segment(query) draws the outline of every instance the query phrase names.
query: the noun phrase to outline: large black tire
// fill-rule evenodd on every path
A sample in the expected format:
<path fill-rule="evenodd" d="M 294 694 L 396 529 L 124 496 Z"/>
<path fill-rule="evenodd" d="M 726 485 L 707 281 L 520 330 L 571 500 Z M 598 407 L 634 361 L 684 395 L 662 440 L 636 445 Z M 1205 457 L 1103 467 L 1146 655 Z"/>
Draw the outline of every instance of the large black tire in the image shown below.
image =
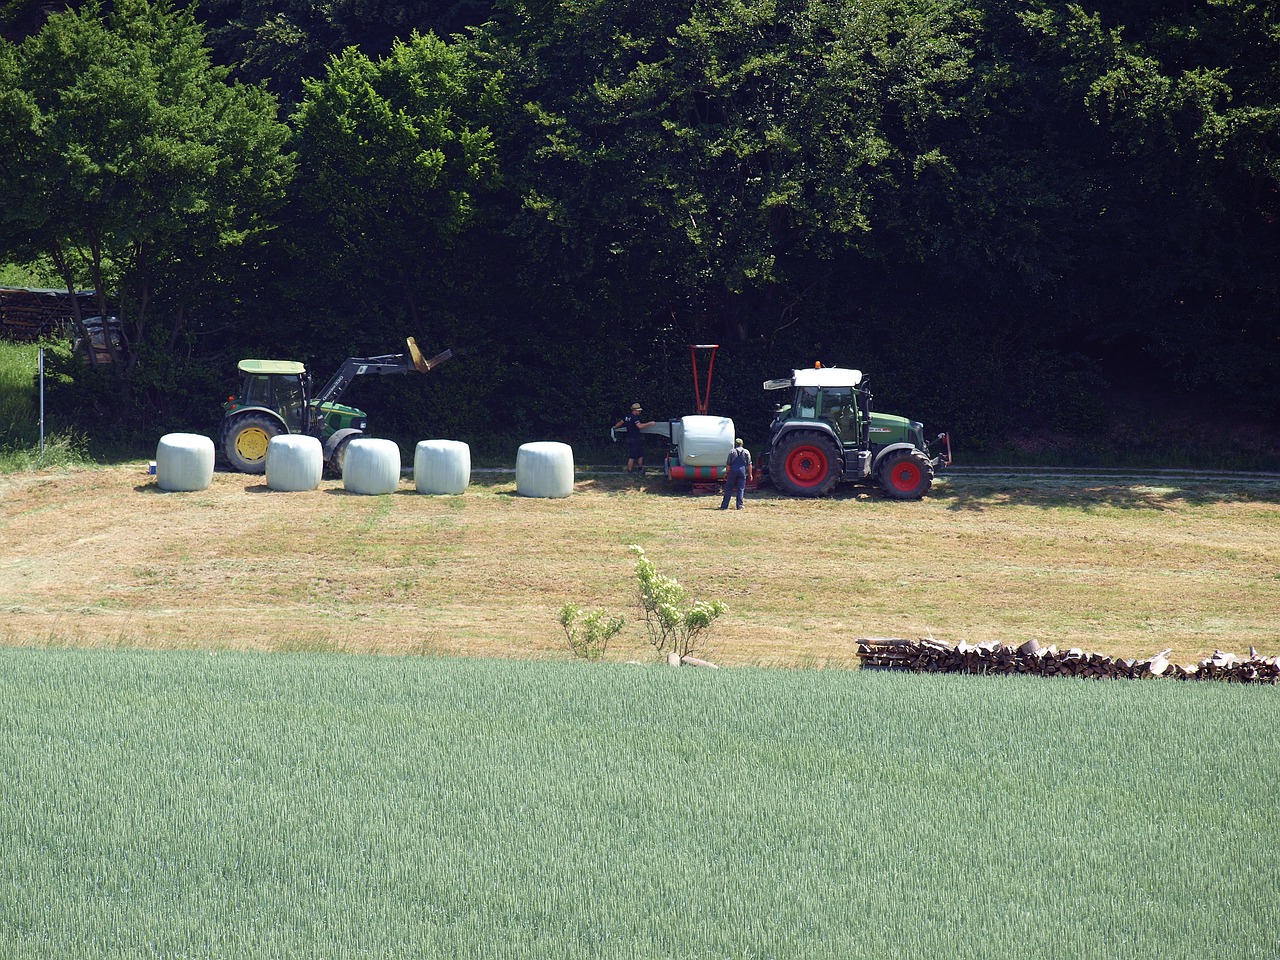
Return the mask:
<path fill-rule="evenodd" d="M 271 438 L 286 432 L 281 423 L 266 415 L 249 413 L 235 419 L 223 430 L 223 449 L 228 460 L 235 469 L 244 473 L 261 474 L 265 472 L 267 447 Z"/>
<path fill-rule="evenodd" d="M 810 430 L 796 430 L 784 435 L 770 454 L 769 465 L 770 478 L 777 489 L 790 496 L 807 497 L 825 496 L 834 488 L 842 472 L 838 448 L 832 439 L 819 432 Z"/>
<path fill-rule="evenodd" d="M 917 450 L 902 450 L 887 455 L 879 470 L 879 481 L 882 488 L 889 497 L 902 500 L 920 499 L 927 494 L 931 487 L 934 476 L 933 468 L 927 457 Z"/>
<path fill-rule="evenodd" d="M 351 440 L 356 439 L 363 434 L 351 434 L 340 440 L 335 446 L 332 454 L 324 467 L 333 478 L 342 478 L 345 456 Z"/>

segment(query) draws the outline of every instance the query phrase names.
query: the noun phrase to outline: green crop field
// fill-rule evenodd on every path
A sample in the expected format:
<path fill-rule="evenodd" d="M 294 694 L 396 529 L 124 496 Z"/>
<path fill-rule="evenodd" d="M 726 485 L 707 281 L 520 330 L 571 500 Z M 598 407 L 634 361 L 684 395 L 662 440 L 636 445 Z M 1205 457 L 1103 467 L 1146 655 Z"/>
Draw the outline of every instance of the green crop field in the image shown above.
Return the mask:
<path fill-rule="evenodd" d="M 894 675 L 863 671 L 671 670 L 622 664 L 339 655 L 0 649 L 0 956 L 30 958 L 201 957 L 716 958 L 1271 958 L 1280 953 L 1280 918 L 1275 909 L 1279 856 L 1280 700 L 1274 687 Z"/>

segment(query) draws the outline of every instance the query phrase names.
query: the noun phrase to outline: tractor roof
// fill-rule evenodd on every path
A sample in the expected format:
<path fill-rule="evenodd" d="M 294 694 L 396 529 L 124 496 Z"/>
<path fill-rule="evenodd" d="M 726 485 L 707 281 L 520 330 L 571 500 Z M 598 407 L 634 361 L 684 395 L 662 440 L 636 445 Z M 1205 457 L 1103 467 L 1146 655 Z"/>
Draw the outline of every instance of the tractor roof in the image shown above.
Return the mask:
<path fill-rule="evenodd" d="M 795 369 L 790 379 L 766 381 L 764 385 L 765 390 L 784 389 L 792 386 L 805 387 L 856 387 L 861 383 L 862 377 L 861 371 L 853 369 L 833 367 L 816 367 L 812 368 Z"/>
<path fill-rule="evenodd" d="M 295 361 L 247 359 L 239 362 L 238 367 L 241 372 L 248 374 L 256 374 L 301 375 L 305 373 L 305 364 Z"/>

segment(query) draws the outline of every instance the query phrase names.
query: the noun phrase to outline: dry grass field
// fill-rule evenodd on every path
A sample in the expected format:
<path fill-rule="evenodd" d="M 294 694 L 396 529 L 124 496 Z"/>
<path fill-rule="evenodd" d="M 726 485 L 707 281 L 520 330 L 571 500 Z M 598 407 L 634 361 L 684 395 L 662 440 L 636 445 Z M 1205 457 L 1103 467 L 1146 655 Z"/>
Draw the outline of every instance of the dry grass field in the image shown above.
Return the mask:
<path fill-rule="evenodd" d="M 1171 647 L 1178 662 L 1189 662 L 1219 649 L 1280 655 L 1280 481 L 951 476 L 925 502 L 895 503 L 863 490 L 815 501 L 781 498 L 767 488 L 751 495 L 745 511 L 718 512 L 718 496 L 692 494 L 652 474 L 644 478 L 579 470 L 574 496 L 555 501 L 519 497 L 511 473 L 477 473 L 463 497 L 423 497 L 406 477 L 396 495 L 352 496 L 335 480 L 310 493 L 271 492 L 261 478 L 218 471 L 210 488 L 198 493 L 162 493 L 140 463 L 0 477 L 0 643 L 10 645 L 567 657 L 557 611 L 568 601 L 618 614 L 634 614 L 633 542 L 696 597 L 724 600 L 730 610 L 713 628 L 702 654 L 724 665 L 852 667 L 858 636 L 930 636 L 946 641 L 1025 640 L 1135 657 Z M 606 657 L 615 661 L 653 657 L 633 617 Z"/>

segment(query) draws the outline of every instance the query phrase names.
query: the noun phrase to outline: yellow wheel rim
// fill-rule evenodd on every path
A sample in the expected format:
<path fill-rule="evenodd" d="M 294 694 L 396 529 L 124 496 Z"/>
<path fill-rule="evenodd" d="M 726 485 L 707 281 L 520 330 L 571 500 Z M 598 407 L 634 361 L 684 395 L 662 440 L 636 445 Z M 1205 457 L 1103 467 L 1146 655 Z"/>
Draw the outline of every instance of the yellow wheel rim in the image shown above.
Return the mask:
<path fill-rule="evenodd" d="M 241 431 L 234 440 L 234 446 L 238 455 L 246 462 L 255 462 L 265 458 L 270 438 L 267 432 L 263 428 L 251 426 Z"/>

